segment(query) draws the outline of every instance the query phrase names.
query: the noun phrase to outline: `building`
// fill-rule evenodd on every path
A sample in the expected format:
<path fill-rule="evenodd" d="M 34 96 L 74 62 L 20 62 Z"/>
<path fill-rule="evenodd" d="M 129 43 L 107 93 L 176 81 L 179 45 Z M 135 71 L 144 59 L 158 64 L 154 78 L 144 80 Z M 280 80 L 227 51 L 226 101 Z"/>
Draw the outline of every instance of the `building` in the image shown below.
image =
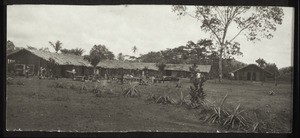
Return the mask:
<path fill-rule="evenodd" d="M 266 77 L 267 78 L 273 75 L 269 72 L 258 66 L 254 64 L 250 64 L 248 65 L 243 67 L 230 72 L 234 74 L 234 79 L 237 80 L 254 81 L 266 81 Z"/>
<path fill-rule="evenodd" d="M 74 68 L 76 72 L 76 75 L 80 76 L 92 74 L 93 69 L 91 64 L 87 61 L 82 58 L 84 57 L 73 55 L 67 54 L 53 53 L 46 51 L 42 51 L 34 49 L 29 49 L 25 48 L 14 52 L 7 55 L 8 64 L 13 67 L 9 71 L 20 75 L 24 75 L 25 73 L 25 69 L 28 65 L 29 69 L 29 75 L 39 75 L 40 71 L 41 66 L 42 67 L 46 69 L 46 74 L 50 72 L 50 71 L 55 75 L 61 77 L 69 77 L 73 75 L 68 71 L 72 71 Z M 50 59 L 54 59 L 54 64 L 51 68 L 52 63 L 51 65 Z M 53 67 L 53 70 L 50 69 Z"/>
<path fill-rule="evenodd" d="M 151 63 L 133 62 L 128 61 L 110 60 L 103 60 L 105 61 L 100 61 L 97 66 L 96 65 L 98 71 L 101 76 L 105 76 L 105 74 L 112 76 L 119 75 L 121 71 L 120 69 L 122 69 L 123 73 L 126 74 L 132 74 L 136 76 L 140 76 L 144 73 L 150 76 L 158 76 L 159 74 L 159 70 L 155 63 Z M 193 64 L 166 64 L 163 74 L 164 76 L 168 76 L 181 77 L 185 78 L 190 77 L 190 72 L 189 68 L 193 66 Z M 211 66 L 212 65 L 197 65 L 197 71 L 207 74 L 210 72 Z"/>

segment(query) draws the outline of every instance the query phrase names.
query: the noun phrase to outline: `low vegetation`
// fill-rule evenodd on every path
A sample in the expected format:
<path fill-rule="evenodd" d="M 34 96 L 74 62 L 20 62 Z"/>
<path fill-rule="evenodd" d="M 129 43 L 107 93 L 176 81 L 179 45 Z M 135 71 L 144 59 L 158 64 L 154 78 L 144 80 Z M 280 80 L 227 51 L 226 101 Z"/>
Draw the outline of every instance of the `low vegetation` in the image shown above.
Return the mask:
<path fill-rule="evenodd" d="M 136 88 L 137 84 L 135 83 L 129 82 L 129 87 L 126 89 L 125 90 L 123 94 L 124 97 L 140 97 L 140 93 Z"/>
<path fill-rule="evenodd" d="M 119 115 L 130 114 L 136 118 L 139 117 L 144 119 L 145 114 L 138 113 L 137 111 L 153 114 L 150 116 L 158 116 L 170 121 L 176 123 L 176 120 L 172 120 L 172 116 L 183 119 L 182 116 L 190 116 L 188 122 L 182 121 L 187 124 L 192 125 L 187 122 L 200 123 L 204 124 L 197 124 L 197 127 L 212 127 L 219 130 L 239 132 L 287 132 L 289 129 L 288 123 L 290 118 L 290 112 L 286 111 L 287 103 L 289 98 L 281 96 L 286 96 L 289 87 L 279 85 L 278 88 L 271 88 L 276 91 L 276 95 L 271 96 L 267 93 L 270 89 L 267 83 L 265 86 L 249 84 L 238 84 L 230 83 L 216 84 L 208 80 L 202 88 L 206 95 L 198 108 L 191 108 L 191 103 L 189 83 L 183 82 L 181 88 L 174 88 L 174 82 L 159 83 L 147 86 L 132 83 L 121 85 L 117 83 L 106 83 L 106 81 L 94 82 L 86 82 L 58 80 L 31 80 L 30 87 L 26 79 L 15 79 L 11 82 L 15 84 L 19 81 L 24 82 L 24 86 L 18 87 L 7 85 L 8 89 L 8 97 L 15 97 L 17 94 L 20 99 L 23 95 L 31 99 L 32 102 L 45 101 L 54 101 L 61 104 L 75 113 L 75 109 L 68 108 L 73 104 L 77 106 L 84 106 L 80 110 L 91 109 L 93 110 L 106 107 L 110 109 L 117 109 L 104 111 L 110 114 L 115 114 L 116 111 Z M 130 97 L 133 95 L 141 97 L 139 98 L 122 98 L 123 96 Z M 21 103 L 10 101 L 9 106 Z M 38 107 L 50 103 L 46 102 L 43 104 L 34 104 Z M 147 100 L 157 104 L 146 104 L 150 102 L 143 102 L 143 100 Z M 41 110 L 34 107 L 30 110 Z M 205 131 L 199 128 L 194 131 Z M 17 106 L 26 106 L 27 103 Z M 102 120 L 97 117 L 93 120 Z M 106 121 L 115 121 L 107 118 Z M 133 123 L 127 123 L 130 127 Z M 99 115 L 101 119 L 105 116 Z M 50 82 L 51 86 L 46 87 Z M 244 92 L 240 87 L 245 88 Z M 116 103 L 123 103 L 116 106 Z M 146 128 L 151 124 L 147 123 Z M 194 129 L 186 126 L 187 129 Z M 93 112 L 88 112 L 88 114 L 93 114 Z M 172 127 L 177 127 L 173 123 Z M 85 86 L 82 92 L 82 86 Z M 191 119 L 196 115 L 198 117 Z M 159 125 L 163 124 L 155 122 Z M 132 113 L 133 109 L 136 112 Z M 72 116 L 67 117 L 72 119 Z M 83 117 L 82 120 L 87 119 Z M 17 119 L 10 116 L 13 119 Z"/>

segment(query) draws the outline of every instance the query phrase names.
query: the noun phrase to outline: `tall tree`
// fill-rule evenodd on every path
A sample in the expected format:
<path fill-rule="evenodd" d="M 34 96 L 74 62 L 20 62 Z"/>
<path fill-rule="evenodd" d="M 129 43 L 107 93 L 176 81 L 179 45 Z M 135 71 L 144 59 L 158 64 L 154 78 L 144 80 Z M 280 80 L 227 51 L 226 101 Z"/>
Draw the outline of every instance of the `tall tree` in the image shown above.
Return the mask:
<path fill-rule="evenodd" d="M 265 60 L 261 58 L 257 59 L 255 62 L 260 66 L 258 67 L 265 68 L 266 64 L 267 64 Z"/>
<path fill-rule="evenodd" d="M 92 49 L 90 51 L 90 55 L 88 56 L 84 56 L 85 59 L 89 60 L 91 64 L 92 64 L 95 68 L 97 64 L 102 60 L 108 59 L 113 60 L 115 56 L 114 55 L 112 52 L 107 49 L 105 45 L 94 45 Z"/>
<path fill-rule="evenodd" d="M 276 31 L 276 26 L 282 24 L 282 20 L 284 15 L 282 8 L 276 7 L 261 7 L 239 6 L 229 6 L 225 7 L 213 6 L 195 6 L 195 11 L 191 13 L 188 10 L 186 6 L 178 5 L 172 6 L 172 11 L 177 13 L 178 16 L 183 16 L 187 15 L 201 22 L 201 30 L 209 33 L 217 46 L 217 50 L 219 54 L 219 81 L 223 80 L 222 79 L 222 58 L 233 55 L 240 54 L 240 44 L 234 40 L 243 33 L 246 36 L 247 40 L 253 41 L 258 40 L 265 38 L 269 39 L 273 37 L 272 32 Z M 229 38 L 227 34 L 232 34 L 237 33 L 230 38 Z"/>
<path fill-rule="evenodd" d="M 57 54 L 58 52 L 62 47 L 62 43 L 58 40 L 59 41 L 55 42 L 55 44 L 49 41 L 50 44 L 55 50 Z"/>

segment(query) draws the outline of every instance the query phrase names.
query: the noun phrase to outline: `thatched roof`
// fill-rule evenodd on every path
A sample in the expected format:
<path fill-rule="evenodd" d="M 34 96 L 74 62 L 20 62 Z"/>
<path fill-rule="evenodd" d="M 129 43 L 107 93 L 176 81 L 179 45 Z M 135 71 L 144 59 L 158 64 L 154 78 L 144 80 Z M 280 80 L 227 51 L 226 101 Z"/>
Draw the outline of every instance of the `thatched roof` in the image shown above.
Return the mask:
<path fill-rule="evenodd" d="M 97 67 L 113 69 L 121 68 L 126 69 L 130 69 L 134 70 L 137 69 L 141 70 L 145 68 L 146 68 L 150 70 L 157 70 L 157 66 L 156 68 L 155 63 L 145 63 L 133 62 L 127 61 L 111 60 L 103 60 L 98 63 Z"/>
<path fill-rule="evenodd" d="M 46 51 L 42 51 L 33 49 L 24 48 L 20 50 L 12 53 L 7 56 L 8 58 L 12 58 L 17 55 L 21 52 L 28 52 L 47 61 L 49 61 L 50 58 L 54 59 L 56 64 L 61 65 L 66 65 L 83 66 L 92 67 L 92 65 L 87 61 L 83 59 L 83 57 L 75 55 L 70 54 L 66 54 L 54 53 Z"/>
<path fill-rule="evenodd" d="M 158 66 L 157 68 L 156 63 L 150 63 L 132 62 L 128 61 L 110 60 L 103 60 L 105 61 L 100 61 L 97 66 L 97 67 L 113 69 L 121 68 L 126 69 L 130 69 L 134 70 L 137 69 L 141 70 L 145 68 L 149 69 L 150 70 L 154 70 L 158 71 Z M 191 67 L 194 65 L 190 64 L 166 64 L 165 70 L 183 71 L 185 71 L 190 72 L 189 67 Z M 199 72 L 204 72 L 209 73 L 211 68 L 211 65 L 197 65 L 197 70 L 201 71 Z"/>
<path fill-rule="evenodd" d="M 166 64 L 165 70 L 170 70 L 185 71 L 190 72 L 190 67 L 194 66 L 192 65 L 194 64 Z M 197 65 L 197 69 L 196 70 L 200 72 L 202 72 L 209 73 L 211 68 L 211 65 Z"/>

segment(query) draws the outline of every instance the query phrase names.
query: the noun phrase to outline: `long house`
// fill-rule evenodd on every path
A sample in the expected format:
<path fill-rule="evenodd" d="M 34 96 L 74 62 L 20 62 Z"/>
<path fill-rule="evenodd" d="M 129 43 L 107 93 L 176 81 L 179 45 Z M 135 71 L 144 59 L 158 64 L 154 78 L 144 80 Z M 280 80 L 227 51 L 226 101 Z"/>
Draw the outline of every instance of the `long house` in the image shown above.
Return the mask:
<path fill-rule="evenodd" d="M 87 61 L 82 58 L 84 57 L 68 54 L 66 54 L 54 53 L 46 51 L 42 51 L 34 49 L 23 48 L 23 49 L 13 52 L 6 56 L 9 61 L 10 66 L 12 66 L 14 72 L 20 75 L 24 75 L 25 74 L 25 70 L 28 65 L 30 73 L 30 75 L 37 75 L 40 73 L 40 69 L 41 67 L 46 68 L 46 71 L 49 71 L 49 67 L 50 59 L 53 59 L 55 63 L 54 69 L 52 72 L 56 75 L 62 77 L 70 77 L 71 75 L 72 74 L 67 71 L 73 71 L 71 70 L 75 69 L 77 75 L 82 75 L 82 76 L 91 74 L 93 70 L 92 71 L 93 68 L 91 64 Z"/>
<path fill-rule="evenodd" d="M 119 70 L 122 70 L 124 74 L 132 74 L 136 76 L 140 76 L 143 72 L 150 76 L 158 76 L 159 72 L 159 70 L 155 63 L 151 63 L 133 62 L 128 61 L 110 60 L 103 60 L 105 61 L 100 61 L 97 66 L 97 73 L 98 71 L 101 76 L 103 76 L 106 74 L 110 76 L 112 76 L 119 75 L 121 71 Z M 165 68 L 164 69 L 163 75 L 168 76 L 181 77 L 185 78 L 190 77 L 190 72 L 189 68 L 193 66 L 193 64 L 166 64 Z M 207 74 L 210 72 L 211 66 L 212 65 L 197 65 L 197 71 L 202 73 Z"/>
<path fill-rule="evenodd" d="M 155 63 L 147 63 L 126 61 L 112 60 L 103 60 L 98 63 L 95 71 L 93 66 L 87 61 L 82 58 L 84 57 L 68 54 L 54 53 L 46 51 L 42 51 L 34 49 L 23 48 L 23 49 L 14 52 L 7 55 L 9 66 L 12 66 L 12 69 L 8 70 L 21 75 L 25 75 L 25 71 L 26 67 L 30 67 L 30 75 L 40 75 L 40 67 L 46 68 L 48 72 L 49 70 L 50 59 L 52 59 L 56 62 L 54 68 L 52 72 L 57 76 L 62 77 L 70 77 L 73 75 L 69 72 L 75 69 L 77 76 L 89 76 L 94 73 L 98 74 L 102 77 L 106 76 L 113 77 L 120 74 L 121 70 L 123 74 L 130 74 L 136 76 L 140 76 L 144 73 L 150 76 L 159 76 L 159 70 Z M 166 64 L 163 74 L 165 76 L 190 77 L 190 72 L 189 68 L 193 66 L 192 64 Z M 202 73 L 206 74 L 210 73 L 211 65 L 197 65 L 197 70 Z"/>

